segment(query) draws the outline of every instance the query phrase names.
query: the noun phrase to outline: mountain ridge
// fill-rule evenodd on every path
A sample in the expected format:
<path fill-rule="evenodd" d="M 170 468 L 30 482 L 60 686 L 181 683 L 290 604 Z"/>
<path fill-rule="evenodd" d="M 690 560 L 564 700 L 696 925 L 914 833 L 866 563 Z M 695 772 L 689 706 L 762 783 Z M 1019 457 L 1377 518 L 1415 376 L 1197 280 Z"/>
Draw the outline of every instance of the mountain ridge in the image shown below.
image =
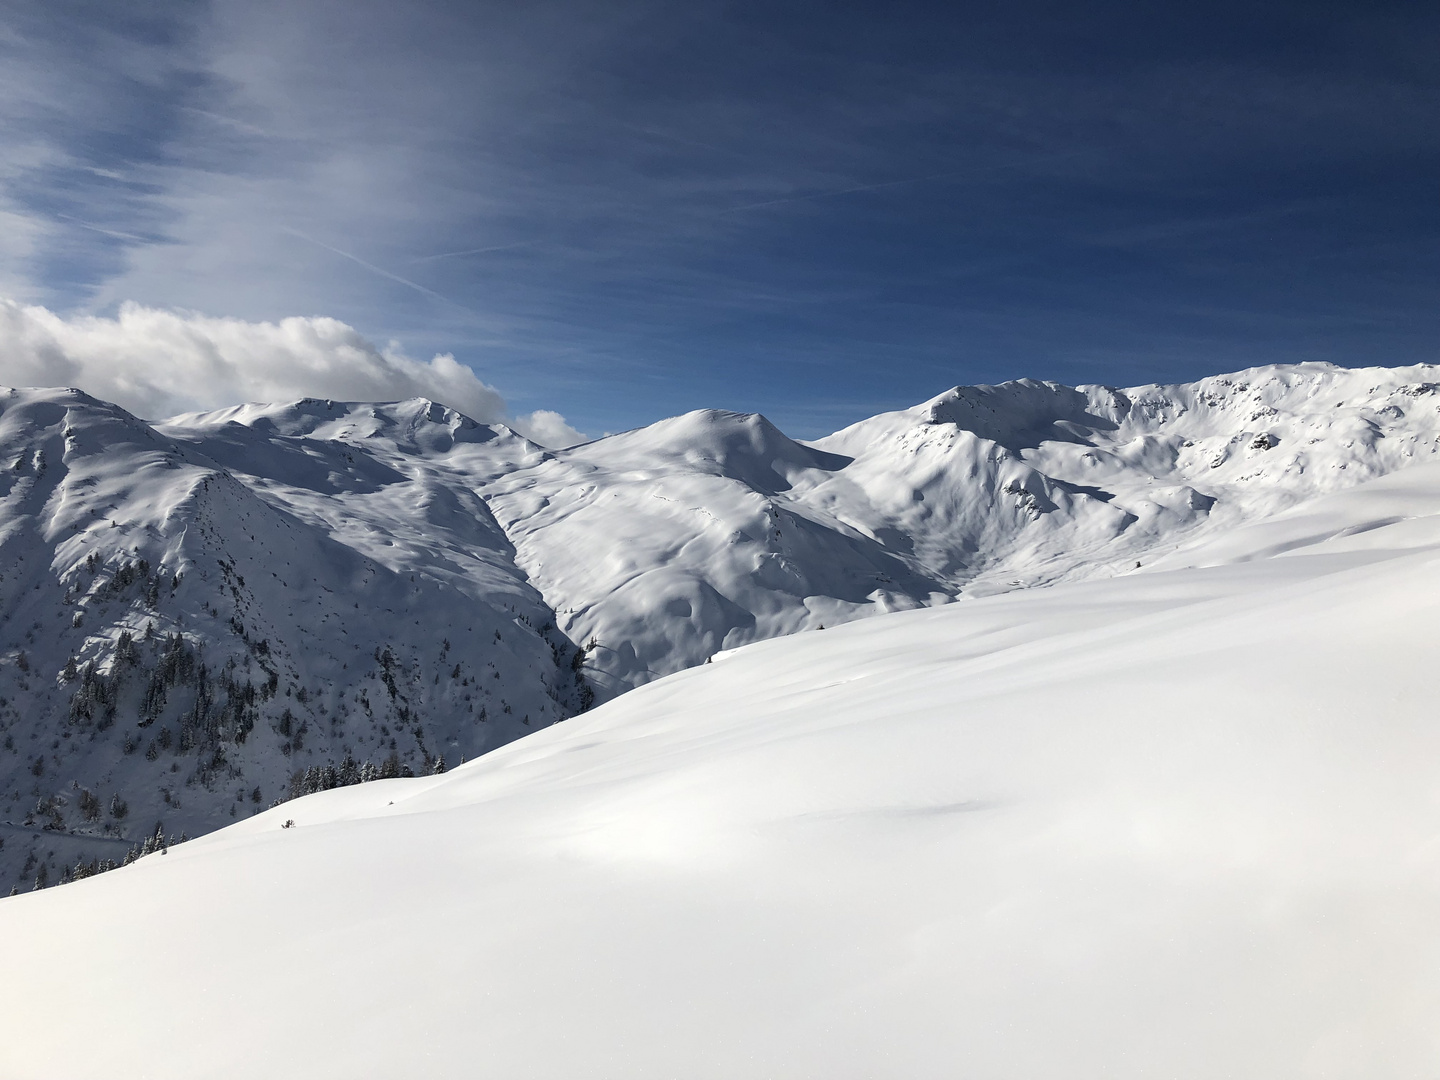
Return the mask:
<path fill-rule="evenodd" d="M 482 753 L 602 701 L 745 644 L 865 617 L 1064 581 L 1131 573 L 1212 536 L 1434 456 L 1440 441 L 1440 368 L 1350 369 L 1314 364 L 1253 369 L 1175 386 L 1071 387 L 1032 380 L 949 390 L 910 409 L 876 415 L 817 441 L 793 441 L 761 415 L 704 409 L 564 450 L 548 450 L 428 400 L 360 404 L 312 398 L 183 415 L 150 424 L 75 390 L 7 391 L 0 400 L 0 604 L 0 815 L 11 824 L 0 852 L 0 883 L 27 888 L 42 864 L 53 881 L 72 857 L 134 843 L 154 833 L 205 832 L 313 785 L 346 764 L 422 772 Z"/>

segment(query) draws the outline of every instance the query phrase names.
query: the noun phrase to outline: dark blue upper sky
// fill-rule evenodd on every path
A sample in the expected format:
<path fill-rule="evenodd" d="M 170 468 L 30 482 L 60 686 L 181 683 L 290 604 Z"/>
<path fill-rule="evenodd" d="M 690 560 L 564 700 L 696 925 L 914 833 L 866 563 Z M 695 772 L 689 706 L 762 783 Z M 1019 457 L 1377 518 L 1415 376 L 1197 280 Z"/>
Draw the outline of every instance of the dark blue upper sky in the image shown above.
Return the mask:
<path fill-rule="evenodd" d="M 1071 383 L 1173 381 L 1260 363 L 1317 359 L 1353 364 L 1436 361 L 1440 315 L 1440 7 L 1432 3 L 681 3 L 107 2 L 0 4 L 1 291 L 64 311 L 109 312 L 122 300 L 255 319 L 330 314 L 412 353 L 451 351 L 521 408 L 555 408 L 584 431 L 616 430 L 703 405 L 763 411 L 793 435 L 817 435 L 881 409 L 909 405 L 955 384 L 1035 375 Z"/>

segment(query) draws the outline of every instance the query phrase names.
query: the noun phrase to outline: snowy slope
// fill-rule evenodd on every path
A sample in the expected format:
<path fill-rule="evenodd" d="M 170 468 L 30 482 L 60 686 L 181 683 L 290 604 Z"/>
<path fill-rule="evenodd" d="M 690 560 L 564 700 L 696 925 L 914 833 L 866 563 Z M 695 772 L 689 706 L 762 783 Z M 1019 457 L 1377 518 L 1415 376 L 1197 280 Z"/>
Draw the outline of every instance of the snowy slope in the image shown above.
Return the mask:
<path fill-rule="evenodd" d="M 642 688 L 440 776 L 365 784 L 308 797 L 110 874 L 1 902 L 0 1075 L 63 1078 L 301 1076 L 737 1077 L 1410 1078 L 1440 1071 L 1440 816 L 1431 660 L 1440 642 L 1440 466 L 1423 465 L 1297 504 L 1256 524 L 1195 536 L 1162 567 L 895 614 L 758 644 Z"/>
<path fill-rule="evenodd" d="M 1258 368 L 1176 386 L 1072 388 L 1027 380 L 993 386 L 959 387 L 913 409 L 872 417 L 816 443 L 819 449 L 857 459 L 801 496 L 873 535 L 900 535 L 913 543 L 916 559 L 954 584 L 982 592 L 1108 572 L 1195 532 L 1225 529 L 1278 512 L 1302 500 L 1433 458 L 1440 440 L 1440 370 L 1435 367 L 1344 369 L 1324 363 Z"/>
<path fill-rule="evenodd" d="M 1440 368 L 1344 369 L 1322 363 L 1258 369 L 1179 386 L 1071 388 L 1026 380 L 995 386 L 957 388 L 914 408 L 871 418 L 808 446 L 792 442 L 761 417 L 705 410 L 522 463 L 481 488 L 516 547 L 516 557 L 575 642 L 598 642 L 588 668 L 604 692 L 696 665 L 723 648 L 876 613 L 946 603 L 957 597 L 1118 572 L 1190 537 L 1273 514 L 1301 500 L 1434 457 L 1440 435 Z"/>
<path fill-rule="evenodd" d="M 692 413 L 552 455 L 507 473 L 485 486 L 486 497 L 516 545 L 517 559 L 556 610 L 560 625 L 578 643 L 596 642 L 589 668 L 612 693 L 700 662 L 723 649 L 865 614 L 949 599 L 941 583 L 903 560 L 883 544 L 790 497 L 792 487 L 843 470 L 849 461 L 793 442 L 762 417 L 709 410 Z"/>
<path fill-rule="evenodd" d="M 505 428 L 486 426 L 424 398 L 389 404 L 359 404 L 308 399 L 282 405 L 245 405 L 212 413 L 176 417 L 157 426 L 158 431 L 190 445 L 237 476 L 264 498 L 397 572 L 423 572 L 487 602 L 501 595 L 535 617 L 545 606 L 513 563 L 510 543 L 472 486 L 487 476 L 542 457 L 544 451 Z"/>
<path fill-rule="evenodd" d="M 71 391 L 18 391 L 5 398 L 0 430 L 0 823 L 0 894 L 84 858 L 117 858 L 157 827 L 193 835 L 262 809 L 291 791 L 293 774 L 332 766 L 354 780 L 361 763 L 426 772 L 441 755 L 450 765 L 635 687 L 754 641 L 1026 587 L 1134 572 L 1311 499 L 1435 458 L 1440 428 L 1440 369 L 1347 369 L 1317 364 L 1266 368 L 1174 386 L 1072 388 L 1031 381 L 954 389 L 914 408 L 871 418 L 810 445 L 793 441 L 760 416 L 704 410 L 554 453 L 425 399 L 383 404 L 311 400 L 236 408 L 149 424 Z"/>
<path fill-rule="evenodd" d="M 11 391 L 0 403 L 0 691 L 1 864 L 8 888 L 81 859 L 118 859 L 160 824 L 168 834 L 207 832 L 288 795 L 294 772 L 346 762 L 426 772 L 437 758 L 472 756 L 566 714 L 572 675 L 541 635 L 547 609 L 503 555 L 504 537 L 477 517 L 478 500 L 447 515 L 465 527 L 448 541 L 453 565 L 411 543 L 400 560 L 382 557 L 384 544 L 406 544 L 409 534 L 392 524 L 368 546 L 346 530 L 365 530 L 354 500 L 396 487 L 373 460 L 311 457 L 253 444 L 238 447 L 234 455 L 330 493 L 342 529 L 222 467 L 218 461 L 104 403 L 74 391 Z M 406 523 L 421 533 L 424 492 L 411 492 Z M 205 448 L 235 446 L 228 428 Z"/>

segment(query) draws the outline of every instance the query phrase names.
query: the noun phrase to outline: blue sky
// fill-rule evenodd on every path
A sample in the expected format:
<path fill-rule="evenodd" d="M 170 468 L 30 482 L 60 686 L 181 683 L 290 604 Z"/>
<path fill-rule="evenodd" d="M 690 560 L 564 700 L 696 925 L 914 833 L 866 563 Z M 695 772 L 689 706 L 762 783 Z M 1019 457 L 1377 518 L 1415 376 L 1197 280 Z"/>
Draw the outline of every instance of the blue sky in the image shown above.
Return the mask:
<path fill-rule="evenodd" d="M 123 301 L 252 320 L 326 314 L 416 355 L 451 352 L 520 409 L 557 409 L 583 431 L 618 430 L 700 406 L 762 411 L 796 437 L 816 436 L 882 409 L 910 405 L 955 384 L 1031 376 L 1073 383 L 1175 381 L 1259 363 L 1316 359 L 1352 364 L 1435 361 L 1440 319 L 1440 10 L 1433 4 L 1031 4 L 561 3 L 57 2 L 0 5 L 0 293 L 67 314 L 112 314 Z"/>

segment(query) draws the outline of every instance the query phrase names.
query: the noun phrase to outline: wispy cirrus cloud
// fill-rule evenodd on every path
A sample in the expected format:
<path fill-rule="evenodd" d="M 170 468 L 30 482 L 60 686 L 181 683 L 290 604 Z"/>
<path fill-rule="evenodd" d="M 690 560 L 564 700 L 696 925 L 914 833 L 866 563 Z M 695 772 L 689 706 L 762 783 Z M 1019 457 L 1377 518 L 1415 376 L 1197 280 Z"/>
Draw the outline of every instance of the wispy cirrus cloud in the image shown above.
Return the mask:
<path fill-rule="evenodd" d="M 451 353 L 530 408 L 560 409 L 591 429 L 618 428 L 700 404 L 765 408 L 816 433 L 812 400 L 854 401 L 885 391 L 918 401 L 946 384 L 1024 374 L 1106 381 L 1169 379 L 1263 359 L 1413 360 L 1438 328 L 1424 290 L 1438 279 L 1429 175 L 1438 78 L 1425 46 L 1440 19 L 1419 9 L 1339 12 L 1296 3 L 1195 12 L 1146 5 L 838 8 L 822 20 L 784 5 L 543 0 L 529 5 L 158 0 L 141 8 L 60 0 L 0 19 L 0 291 L 65 312 L 115 314 L 126 300 L 263 322 L 322 313 L 420 353 Z M 1304 330 L 1306 313 L 1327 318 L 1325 332 Z"/>

